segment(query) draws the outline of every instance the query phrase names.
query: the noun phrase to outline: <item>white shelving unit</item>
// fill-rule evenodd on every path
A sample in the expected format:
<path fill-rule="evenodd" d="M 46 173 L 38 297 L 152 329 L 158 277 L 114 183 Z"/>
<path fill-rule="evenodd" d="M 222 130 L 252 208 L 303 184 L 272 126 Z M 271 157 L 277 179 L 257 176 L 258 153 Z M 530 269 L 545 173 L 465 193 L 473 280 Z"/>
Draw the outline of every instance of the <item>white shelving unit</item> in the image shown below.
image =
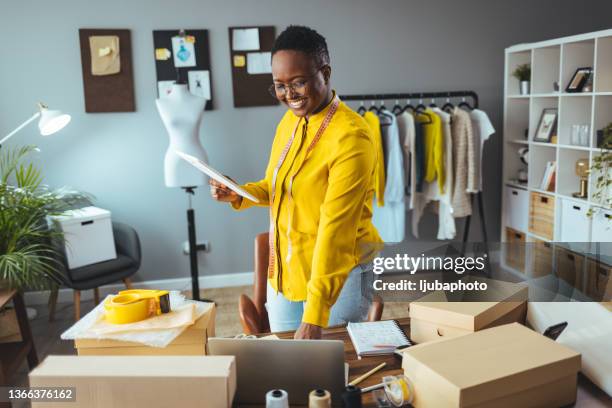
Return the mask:
<path fill-rule="evenodd" d="M 576 159 L 587 158 L 590 164 L 601 151 L 597 146 L 597 131 L 612 122 L 612 29 L 534 43 L 511 46 L 505 50 L 504 95 L 504 132 L 502 222 L 501 242 L 510 242 L 515 237 L 526 242 L 567 242 L 612 241 L 612 209 L 604 207 L 593 199 L 597 174 L 589 174 L 589 196 L 585 199 L 575 198 L 571 194 L 579 190 L 579 178 L 575 172 Z M 542 113 L 545 108 L 554 108 L 558 110 L 556 143 L 542 143 L 532 141 Z M 594 68 L 593 92 L 577 93 L 566 93 L 565 89 L 577 68 L 590 67 Z M 520 84 L 511 74 L 521 64 L 531 64 L 531 95 L 520 95 Z M 547 161 L 556 161 L 557 167 L 554 191 L 542 191 L 540 187 Z M 571 125 L 589 125 L 588 146 L 571 145 Z M 518 170 L 525 167 L 520 161 L 517 151 L 525 147 L 529 148 L 528 182 L 524 185 L 516 182 Z M 539 216 L 545 209 L 551 211 L 552 227 L 549 231 L 533 228 L 533 224 L 542 220 Z M 592 207 L 597 207 L 599 216 L 587 217 L 585 213 Z M 554 90 L 555 81 L 559 86 L 559 91 Z M 610 188 L 606 193 L 609 197 L 612 193 Z"/>

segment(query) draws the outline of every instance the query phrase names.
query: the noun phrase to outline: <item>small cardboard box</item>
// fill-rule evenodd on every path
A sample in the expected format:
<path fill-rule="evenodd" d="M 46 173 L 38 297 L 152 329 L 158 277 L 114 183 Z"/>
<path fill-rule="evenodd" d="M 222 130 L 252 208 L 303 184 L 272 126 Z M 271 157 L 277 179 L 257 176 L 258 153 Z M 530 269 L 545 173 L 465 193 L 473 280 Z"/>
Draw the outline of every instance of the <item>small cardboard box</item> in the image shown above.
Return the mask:
<path fill-rule="evenodd" d="M 215 306 L 212 302 L 209 308 L 193 325 L 189 327 L 165 348 L 153 347 L 147 346 L 139 343 L 113 340 L 81 339 L 75 340 L 75 347 L 79 356 L 94 355 L 178 355 L 206 355 L 206 349 L 207 337 L 215 337 L 215 320 L 216 310 Z"/>
<path fill-rule="evenodd" d="M 235 356 L 89 356 L 85 357 L 69 356 L 49 356 L 29 374 L 31 387 L 74 387 L 75 402 L 67 402 L 62 406 L 95 408 L 120 407 L 157 407 L 190 406 L 218 408 L 219 407 L 231 407 L 236 388 Z M 32 407 L 58 407 L 58 401 L 51 402 L 33 402 Z"/>
<path fill-rule="evenodd" d="M 453 338 L 417 345 L 409 348 L 404 352 L 402 365 L 405 374 L 413 384 L 414 390 L 413 406 L 418 407 L 497 407 L 557 407 L 571 404 L 576 400 L 577 374 L 581 367 L 581 358 L 580 354 L 518 323 L 512 323 Z"/>
<path fill-rule="evenodd" d="M 482 294 L 483 298 L 495 299 L 498 301 L 474 301 L 478 295 L 468 295 L 463 297 L 463 301 L 449 301 L 444 292 L 434 292 L 427 295 L 416 302 L 411 302 L 409 311 L 410 321 L 410 337 L 413 342 L 420 343 L 467 334 L 484 329 L 514 322 L 524 323 L 527 310 L 528 287 L 523 285 L 481 278 L 477 280 L 487 282 L 488 286 L 487 292 Z"/>

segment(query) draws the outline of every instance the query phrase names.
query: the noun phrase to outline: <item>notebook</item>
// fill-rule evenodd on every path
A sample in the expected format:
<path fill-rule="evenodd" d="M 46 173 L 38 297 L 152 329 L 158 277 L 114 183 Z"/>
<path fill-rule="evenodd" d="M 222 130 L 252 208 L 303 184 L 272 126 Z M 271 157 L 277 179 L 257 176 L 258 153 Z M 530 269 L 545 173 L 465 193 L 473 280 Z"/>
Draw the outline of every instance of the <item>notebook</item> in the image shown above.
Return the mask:
<path fill-rule="evenodd" d="M 386 321 L 355 323 L 348 323 L 347 330 L 358 356 L 371 356 L 388 354 L 392 354 L 397 347 L 402 346 L 408 346 L 412 345 L 395 320 L 387 320 Z"/>

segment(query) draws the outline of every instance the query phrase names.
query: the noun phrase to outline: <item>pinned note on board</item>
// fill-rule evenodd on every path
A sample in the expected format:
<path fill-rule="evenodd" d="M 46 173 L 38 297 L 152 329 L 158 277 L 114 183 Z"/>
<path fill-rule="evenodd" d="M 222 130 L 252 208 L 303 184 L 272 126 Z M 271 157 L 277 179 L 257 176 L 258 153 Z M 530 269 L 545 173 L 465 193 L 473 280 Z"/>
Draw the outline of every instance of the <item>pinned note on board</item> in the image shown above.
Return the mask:
<path fill-rule="evenodd" d="M 255 53 L 247 53 L 247 72 L 252 75 L 259 74 L 268 74 L 272 72 L 271 61 L 271 52 L 259 52 Z"/>
<path fill-rule="evenodd" d="M 193 42 L 188 42 L 184 36 L 176 36 L 172 38 L 172 44 L 174 60 L 174 66 L 178 68 L 179 67 L 192 67 L 196 66 L 196 58 L 194 44 Z"/>
<path fill-rule="evenodd" d="M 232 51 L 249 51 L 260 50 L 259 28 L 245 28 L 243 29 L 233 29 L 232 36 Z"/>
<path fill-rule="evenodd" d="M 234 55 L 233 60 L 233 66 L 236 67 L 244 67 L 246 64 L 246 59 L 244 55 Z"/>
<path fill-rule="evenodd" d="M 210 100 L 211 95 L 210 90 L 210 74 L 208 70 L 192 70 L 188 72 L 188 79 L 189 89 L 191 93 L 197 96 Z"/>
<path fill-rule="evenodd" d="M 169 49 L 165 48 L 159 48 L 155 49 L 155 59 L 160 61 L 164 61 L 168 60 L 171 56 L 172 55 Z"/>

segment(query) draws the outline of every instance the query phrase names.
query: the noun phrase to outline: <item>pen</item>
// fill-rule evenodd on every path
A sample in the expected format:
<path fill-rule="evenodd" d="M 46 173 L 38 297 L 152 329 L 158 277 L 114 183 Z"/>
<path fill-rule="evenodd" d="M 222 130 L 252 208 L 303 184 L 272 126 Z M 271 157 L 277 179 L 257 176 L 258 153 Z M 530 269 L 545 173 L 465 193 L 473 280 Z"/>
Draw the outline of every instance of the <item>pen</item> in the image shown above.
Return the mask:
<path fill-rule="evenodd" d="M 391 348 L 395 349 L 396 347 L 395 345 L 389 344 L 375 344 L 377 345 L 372 345 L 372 347 L 377 348 Z"/>
<path fill-rule="evenodd" d="M 356 385 L 373 374 L 381 369 L 386 366 L 386 362 L 384 362 L 367 372 L 366 373 L 350 382 L 349 385 L 353 385 L 354 386 Z"/>

